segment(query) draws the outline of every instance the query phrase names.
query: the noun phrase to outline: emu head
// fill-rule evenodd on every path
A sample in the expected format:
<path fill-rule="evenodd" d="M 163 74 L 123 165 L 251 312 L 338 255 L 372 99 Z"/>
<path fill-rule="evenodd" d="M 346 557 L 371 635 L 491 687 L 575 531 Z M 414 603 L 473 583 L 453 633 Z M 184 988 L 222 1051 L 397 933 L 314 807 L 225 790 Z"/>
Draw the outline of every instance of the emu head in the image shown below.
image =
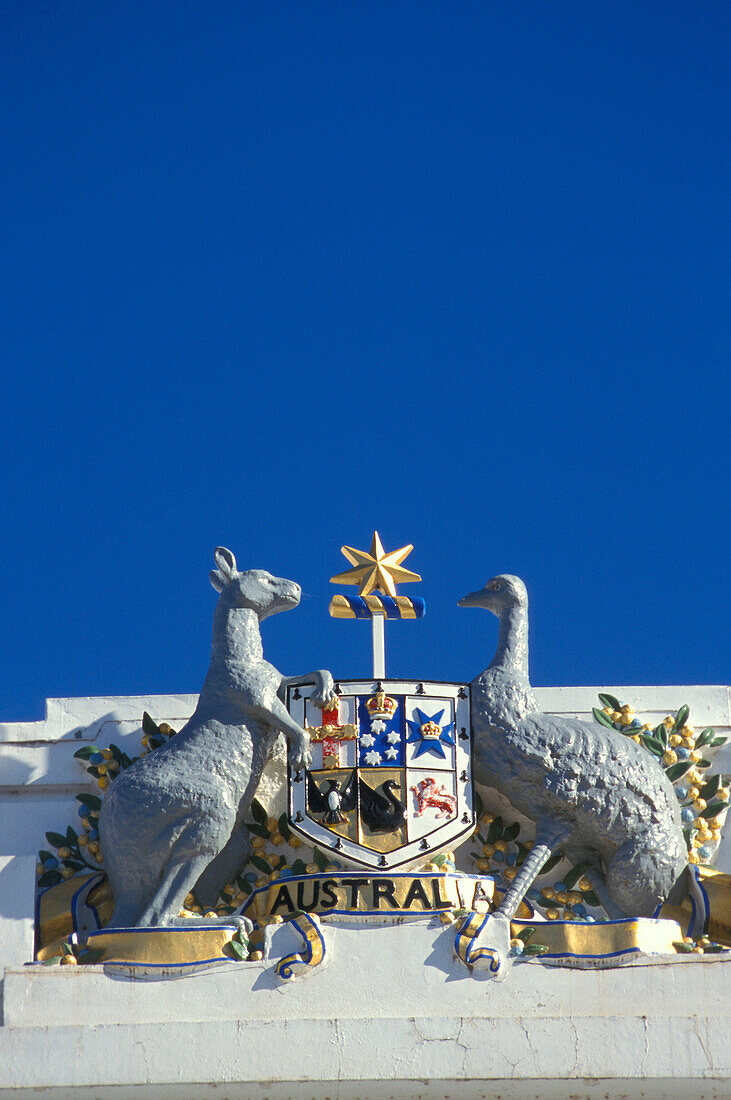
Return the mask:
<path fill-rule="evenodd" d="M 528 602 L 527 590 L 522 580 L 516 576 L 510 575 L 498 575 L 490 580 L 483 588 L 467 595 L 458 601 L 458 607 L 480 607 L 489 610 L 499 617 L 507 611 L 513 608 L 527 608 Z"/>
<path fill-rule="evenodd" d="M 235 608 L 248 608 L 254 610 L 260 620 L 284 610 L 297 606 L 300 600 L 301 588 L 296 582 L 276 577 L 263 570 L 237 571 L 236 560 L 232 552 L 224 547 L 217 547 L 214 553 L 217 569 L 211 571 L 209 576 L 212 586 L 221 594 L 220 599 Z"/>

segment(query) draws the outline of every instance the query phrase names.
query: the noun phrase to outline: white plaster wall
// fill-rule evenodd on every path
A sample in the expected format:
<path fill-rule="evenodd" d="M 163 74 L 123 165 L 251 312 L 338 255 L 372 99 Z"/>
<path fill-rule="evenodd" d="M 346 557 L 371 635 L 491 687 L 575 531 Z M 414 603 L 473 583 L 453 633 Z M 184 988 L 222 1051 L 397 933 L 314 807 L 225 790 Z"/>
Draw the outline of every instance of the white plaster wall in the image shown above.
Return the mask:
<path fill-rule="evenodd" d="M 573 1097 L 726 1098 L 730 1061 L 727 985 L 731 961 L 717 957 L 648 962 L 607 971 L 551 969 L 532 962 L 518 962 L 501 985 L 474 977 L 452 957 L 452 930 L 425 923 L 358 930 L 342 922 L 325 930 L 332 965 L 286 987 L 277 986 L 269 963 L 227 965 L 221 970 L 169 982 L 133 982 L 88 968 L 9 970 L 6 979 L 6 1019 L 0 1031 L 0 1098 L 28 1095 L 67 1096 L 58 1086 L 74 1087 L 77 1096 L 182 1097 L 300 1097 L 335 1098 Z M 292 947 L 291 929 L 281 927 L 272 944 L 275 958 Z"/>

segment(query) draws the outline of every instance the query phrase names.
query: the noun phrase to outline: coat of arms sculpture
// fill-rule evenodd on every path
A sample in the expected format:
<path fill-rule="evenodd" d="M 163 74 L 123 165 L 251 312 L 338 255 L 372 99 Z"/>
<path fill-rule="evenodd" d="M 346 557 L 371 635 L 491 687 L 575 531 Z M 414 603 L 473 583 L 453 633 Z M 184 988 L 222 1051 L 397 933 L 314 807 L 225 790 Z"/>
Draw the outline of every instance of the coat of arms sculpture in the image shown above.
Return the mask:
<path fill-rule="evenodd" d="M 687 706 L 652 730 L 615 697 L 604 693 L 593 724 L 540 712 L 528 678 L 527 593 L 520 578 L 500 574 L 459 603 L 492 611 L 501 620 L 496 658 L 469 684 L 385 678 L 385 621 L 422 618 L 424 600 L 397 594 L 396 585 L 422 579 L 402 565 L 412 546 L 388 552 L 375 532 L 369 551 L 341 548 L 352 567 L 331 580 L 359 586 L 357 596 L 334 595 L 329 612 L 336 618 L 369 620 L 373 631 L 372 677 L 336 680 L 325 670 L 285 678 L 263 656 L 260 621 L 299 604 L 300 586 L 260 570 L 239 571 L 232 551 L 218 547 L 210 580 L 217 592 L 211 664 L 193 715 L 179 732 L 144 715 L 145 750 L 135 759 L 117 747 L 82 747 L 76 754 L 105 796 L 79 794 L 83 832 L 47 833 L 58 854 L 42 851 L 38 911 L 38 962 L 98 963 L 139 976 L 192 973 L 212 965 L 271 959 L 281 982 L 318 968 L 339 921 L 356 919 L 370 925 L 417 920 L 452 926 L 456 964 L 498 979 L 506 977 L 509 959 L 589 967 L 617 965 L 641 954 L 722 951 L 728 932 L 713 914 L 717 898 L 728 898 L 729 880 L 709 867 L 730 800 L 721 775 L 703 774 L 722 739 L 690 728 Z M 281 733 L 289 744 L 285 783 L 260 787 Z M 285 921 L 301 937 L 301 949 L 278 958 L 274 930 Z"/>

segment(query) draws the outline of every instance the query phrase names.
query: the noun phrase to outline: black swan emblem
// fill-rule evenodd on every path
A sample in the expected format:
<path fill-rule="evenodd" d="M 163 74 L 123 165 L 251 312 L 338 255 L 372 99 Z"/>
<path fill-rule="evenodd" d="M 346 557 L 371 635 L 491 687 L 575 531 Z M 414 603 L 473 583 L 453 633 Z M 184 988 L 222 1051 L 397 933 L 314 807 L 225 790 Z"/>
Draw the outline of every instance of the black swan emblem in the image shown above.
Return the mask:
<path fill-rule="evenodd" d="M 360 778 L 359 783 L 360 811 L 362 820 L 373 833 L 385 833 L 395 831 L 406 819 L 406 807 L 393 793 L 394 788 L 400 790 L 400 785 L 390 778 L 380 785 L 380 790 L 373 790 Z"/>

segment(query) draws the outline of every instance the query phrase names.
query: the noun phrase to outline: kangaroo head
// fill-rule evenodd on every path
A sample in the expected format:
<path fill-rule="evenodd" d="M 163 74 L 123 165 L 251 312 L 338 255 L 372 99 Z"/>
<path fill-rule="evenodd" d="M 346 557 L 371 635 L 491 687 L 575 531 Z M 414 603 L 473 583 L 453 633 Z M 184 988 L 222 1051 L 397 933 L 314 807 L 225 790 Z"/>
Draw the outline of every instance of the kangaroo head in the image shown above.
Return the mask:
<path fill-rule="evenodd" d="M 265 570 L 249 570 L 241 572 L 237 570 L 235 557 L 231 551 L 223 547 L 218 547 L 213 554 L 218 568 L 210 572 L 209 577 L 214 588 L 221 594 L 221 598 L 233 607 L 253 609 L 260 620 L 284 610 L 297 606 L 300 600 L 301 588 L 296 582 L 275 577 Z"/>

